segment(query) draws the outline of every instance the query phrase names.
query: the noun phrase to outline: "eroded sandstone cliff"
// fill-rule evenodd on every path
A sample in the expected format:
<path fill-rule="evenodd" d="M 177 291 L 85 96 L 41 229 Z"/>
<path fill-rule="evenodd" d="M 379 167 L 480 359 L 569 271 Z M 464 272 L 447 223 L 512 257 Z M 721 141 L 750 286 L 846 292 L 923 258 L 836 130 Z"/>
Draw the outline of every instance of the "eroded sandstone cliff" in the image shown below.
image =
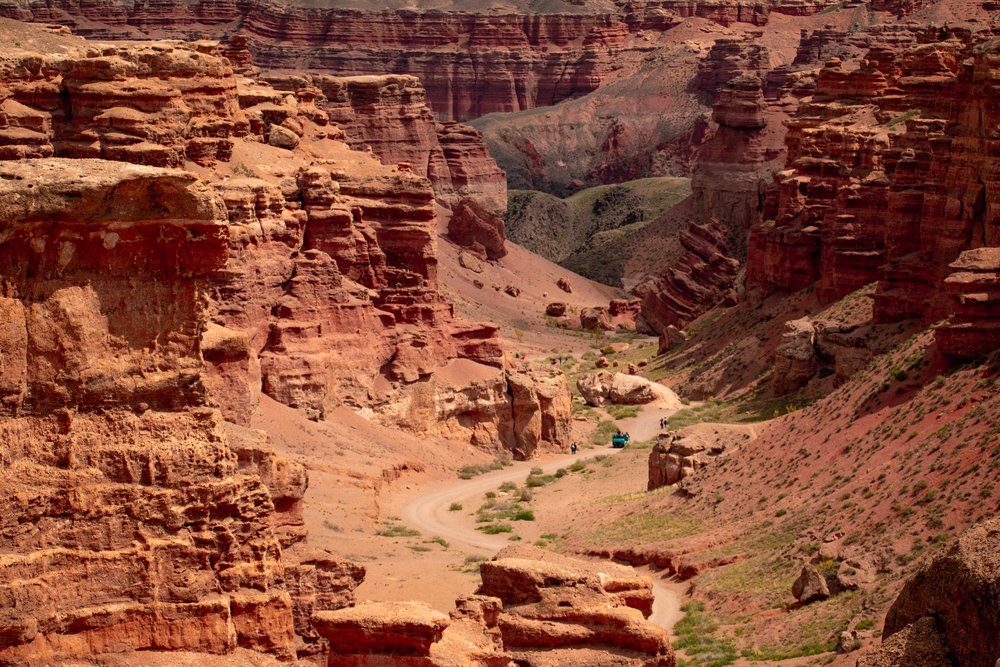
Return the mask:
<path fill-rule="evenodd" d="M 747 286 L 766 293 L 776 289 L 797 290 L 815 283 L 821 299 L 830 301 L 877 280 L 874 317 L 877 323 L 917 318 L 930 323 L 956 312 L 953 304 L 946 281 L 961 252 L 1000 244 L 994 203 L 995 178 L 990 117 L 995 113 L 996 41 L 984 41 L 984 34 L 912 29 L 903 48 L 873 47 L 858 66 L 848 66 L 835 57 L 819 72 L 816 95 L 790 120 L 788 169 L 779 175 L 780 190 L 777 218 L 752 230 Z M 996 338 L 982 339 L 979 351 L 991 350 Z"/>
<path fill-rule="evenodd" d="M 562 10 L 536 14 L 526 6 L 514 6 L 487 14 L 467 11 L 338 7 L 338 3 L 272 2 L 268 0 L 235 0 L 223 3 L 165 0 L 139 5 L 123 2 L 78 3 L 74 2 L 39 3 L 32 0 L 8 0 L 0 6 L 0 15 L 15 19 L 63 23 L 82 33 L 102 38 L 223 35 L 238 31 L 259 65 L 269 69 L 323 70 L 340 75 L 412 74 L 425 84 L 432 109 L 444 119 L 465 120 L 493 112 L 519 111 L 552 104 L 584 94 L 618 77 L 622 64 L 639 61 L 651 48 L 647 36 L 669 29 L 686 17 L 699 17 L 725 25 L 739 22 L 764 25 L 771 12 L 808 16 L 834 3 L 763 0 L 751 3 L 662 0 L 618 4 L 567 3 Z"/>
<path fill-rule="evenodd" d="M 52 56 L 17 50 L 6 51 L 0 89 L 2 156 L 9 159 L 34 156 L 99 157 L 136 163 L 199 168 L 222 199 L 229 228 L 228 260 L 212 285 L 213 316 L 203 339 L 209 369 L 205 385 L 227 419 L 246 425 L 260 391 L 319 420 L 335 406 L 346 405 L 403 428 L 423 433 L 464 434 L 478 429 L 478 444 L 528 453 L 545 441 L 557 446 L 567 435 L 565 429 L 516 431 L 504 426 L 514 398 L 501 371 L 491 409 L 464 416 L 434 409 L 436 391 L 450 392 L 449 383 L 433 382 L 434 372 L 458 357 L 498 370 L 505 364 L 495 326 L 458 320 L 437 286 L 436 205 L 444 192 L 477 204 L 484 227 L 497 222 L 502 177 L 474 135 L 457 126 L 442 126 L 444 142 L 438 142 L 438 127 L 422 102 L 422 91 L 411 78 L 373 77 L 371 105 L 354 100 L 351 114 L 368 108 L 372 115 L 360 125 L 347 118 L 343 129 L 330 121 L 339 112 L 315 86 L 296 85 L 291 95 L 251 78 L 237 77 L 215 43 L 150 42 L 141 44 L 69 49 Z M 422 121 L 428 143 L 420 144 L 420 129 L 385 137 L 384 154 L 391 159 L 424 155 L 425 162 L 389 168 L 368 153 L 355 151 L 340 141 L 363 125 L 374 137 L 411 112 Z M 475 236 L 469 242 L 495 257 L 503 253 L 502 220 L 485 247 Z M 543 411 L 559 424 L 568 417 L 568 402 L 548 403 L 566 414 Z M 431 409 L 387 409 L 396 404 L 424 404 L 429 396 Z M 455 418 L 465 424 L 486 420 L 480 427 L 441 427 Z M 416 99 L 408 106 L 398 98 L 405 90 Z M 270 164 L 251 167 L 264 154 Z M 428 177 L 439 176 L 437 193 Z"/>
<path fill-rule="evenodd" d="M 305 553 L 300 501 L 307 485 L 303 466 L 276 458 L 262 434 L 230 435 L 218 411 L 209 407 L 200 342 L 208 318 L 207 285 L 226 264 L 228 236 L 225 208 L 213 191 L 188 173 L 97 160 L 40 159 L 0 164 L 0 276 L 5 324 L 0 339 L 3 386 L 0 395 L 0 485 L 4 489 L 0 658 L 6 664 L 44 664 L 53 660 L 132 650 L 188 650 L 224 654 L 239 646 L 290 658 L 314 635 L 307 611 L 314 603 L 330 609 L 350 604 L 364 569 L 330 556 Z"/>

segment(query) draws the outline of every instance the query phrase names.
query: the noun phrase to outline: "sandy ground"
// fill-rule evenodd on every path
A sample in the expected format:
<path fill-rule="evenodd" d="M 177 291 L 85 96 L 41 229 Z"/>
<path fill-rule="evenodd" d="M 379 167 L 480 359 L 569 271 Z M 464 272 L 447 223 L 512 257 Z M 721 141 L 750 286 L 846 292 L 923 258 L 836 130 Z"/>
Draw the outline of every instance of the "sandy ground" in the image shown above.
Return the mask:
<path fill-rule="evenodd" d="M 617 290 L 586 279 L 539 256 L 510 241 L 506 243 L 508 254 L 500 260 L 482 263 L 481 273 L 460 266 L 458 257 L 463 250 L 444 235 L 449 213 L 439 208 L 439 228 L 438 249 L 441 290 L 455 306 L 458 315 L 474 321 L 490 321 L 499 325 L 508 352 L 536 358 L 555 353 L 579 353 L 588 350 L 594 339 L 591 333 L 559 329 L 551 325 L 545 315 L 546 305 L 555 302 L 565 302 L 571 314 L 578 313 L 581 308 L 608 304 L 610 300 L 621 296 Z M 556 285 L 560 277 L 570 283 L 572 292 L 567 294 Z M 516 298 L 503 291 L 510 284 L 521 290 Z M 475 286 L 477 280 L 483 284 L 482 288 Z"/>

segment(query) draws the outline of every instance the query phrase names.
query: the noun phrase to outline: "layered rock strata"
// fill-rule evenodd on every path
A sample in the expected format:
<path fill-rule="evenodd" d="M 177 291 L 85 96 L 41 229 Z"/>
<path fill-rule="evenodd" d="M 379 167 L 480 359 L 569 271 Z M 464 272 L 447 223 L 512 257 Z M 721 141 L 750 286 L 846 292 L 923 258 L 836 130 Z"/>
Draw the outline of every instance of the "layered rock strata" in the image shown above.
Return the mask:
<path fill-rule="evenodd" d="M 293 658 L 311 621 L 301 615 L 308 597 L 330 607 L 349 604 L 364 572 L 329 556 L 284 560 L 283 551 L 302 547 L 301 501 L 306 482 L 302 466 L 276 458 L 261 435 L 230 438 L 218 411 L 208 408 L 199 340 L 207 322 L 206 288 L 226 263 L 228 230 L 222 201 L 189 173 L 94 160 L 42 159 L 0 164 L 0 276 L 5 324 L 0 331 L 0 367 L 4 368 L 0 402 L 0 486 L 4 487 L 0 621 L 0 660 L 7 664 L 44 664 L 54 660 L 132 650 L 187 650 L 223 654 L 239 646 Z"/>
<path fill-rule="evenodd" d="M 643 321 L 655 331 L 661 332 L 670 326 L 682 327 L 710 308 L 719 305 L 735 305 L 737 298 L 735 281 L 740 269 L 740 262 L 729 255 L 726 229 L 715 220 L 703 225 L 692 223 L 678 237 L 684 252 L 669 270 L 636 286 L 633 291 L 641 300 Z"/>
<path fill-rule="evenodd" d="M 610 664 L 673 667 L 676 663 L 666 632 L 646 620 L 652 610 L 652 589 L 650 580 L 638 576 L 629 568 L 610 563 L 590 564 L 528 547 L 509 547 L 481 565 L 482 584 L 480 594 L 499 598 L 504 606 L 499 617 L 499 628 L 505 648 L 511 652 L 516 663 L 536 667 L 563 664 Z"/>
<path fill-rule="evenodd" d="M 327 113 L 330 121 L 344 132 L 344 141 L 357 150 L 370 150 L 387 164 L 407 164 L 415 174 L 429 178 L 443 203 L 452 205 L 462 198 L 471 198 L 494 214 L 501 214 L 507 207 L 506 177 L 489 154 L 481 134 L 470 126 L 452 122 L 438 123 L 427 104 L 427 93 L 417 77 L 402 75 L 377 75 L 341 77 L 320 74 L 270 75 L 266 78 L 277 88 L 294 92 L 301 98 L 311 92 L 313 104 Z"/>
<path fill-rule="evenodd" d="M 131 46 L 103 46 L 83 53 L 46 56 L 19 50 L 4 51 L 0 65 L 0 159 L 58 156 L 80 158 L 100 158 L 154 166 L 179 167 L 187 160 L 206 165 L 231 158 L 233 139 L 250 133 L 249 122 L 240 112 L 234 75 L 228 61 L 218 56 L 218 45 L 212 41 L 185 46 L 163 42 Z"/>
<path fill-rule="evenodd" d="M 228 260 L 212 284 L 213 315 L 200 340 L 208 366 L 203 383 L 228 420 L 247 425 L 260 391 L 319 420 L 342 404 L 412 431 L 465 436 L 475 432 L 478 445 L 530 455 L 539 446 L 560 446 L 568 435 L 569 400 L 546 379 L 500 372 L 504 360 L 495 326 L 460 321 L 437 287 L 436 195 L 429 181 L 405 165 L 387 168 L 369 154 L 348 150 L 316 91 L 305 86 L 291 95 L 249 78 L 237 78 L 215 43 L 152 42 L 139 45 L 70 50 L 57 56 L 9 51 L 0 80 L 0 132 L 7 132 L 3 158 L 53 154 L 70 157 L 97 155 L 141 163 L 174 164 L 189 160 L 227 175 L 213 185 L 225 208 L 229 234 Z M 459 413 L 452 381 L 427 383 L 434 373 L 455 359 L 469 360 L 493 376 L 488 408 L 474 401 L 463 403 L 470 413 Z M 503 253 L 502 228 L 474 203 L 458 206 L 482 213 L 470 227 L 473 244 L 494 257 Z M 476 170 L 461 157 L 464 148 L 446 154 L 442 164 L 472 180 Z M 249 167 L 241 161 L 259 150 L 282 167 Z M 404 414 L 391 406 L 398 403 L 414 408 Z M 527 411 L 514 417 L 514 401 Z M 458 392 L 479 392 L 469 384 Z"/>
<path fill-rule="evenodd" d="M 338 75 L 409 74 L 418 77 L 427 88 L 431 107 L 442 119 L 465 120 L 493 112 L 516 111 L 554 104 L 586 93 L 615 78 L 622 61 L 638 62 L 652 47 L 642 35 L 667 30 L 685 17 L 698 16 L 726 25 L 737 22 L 765 25 L 771 11 L 800 15 L 814 13 L 833 3 L 761 0 L 750 4 L 666 1 L 631 3 L 616 11 L 588 12 L 569 3 L 561 13 L 529 13 L 516 10 L 489 13 L 396 10 L 366 11 L 263 0 L 242 0 L 224 3 L 165 0 L 151 6 L 122 2 L 80 3 L 61 1 L 43 4 L 27 0 L 11 0 L 0 7 L 1 15 L 16 19 L 64 23 L 82 34 L 106 38 L 174 35 L 188 38 L 210 32 L 220 36 L 238 30 L 259 65 L 269 69 L 296 70 L 324 70 Z"/>
<path fill-rule="evenodd" d="M 719 39 L 703 63 L 699 84 L 716 96 L 712 117 L 715 126 L 699 149 L 692 176 L 692 221 L 679 237 L 683 252 L 668 270 L 639 283 L 633 290 L 642 300 L 642 318 L 658 334 L 670 326 L 682 327 L 708 310 L 720 304 L 731 305 L 736 302 L 738 269 L 746 257 L 748 230 L 766 215 L 774 184 L 774 175 L 783 165 L 785 159 L 783 113 L 770 111 L 764 99 L 761 76 L 768 66 L 768 49 L 734 39 Z"/>
<path fill-rule="evenodd" d="M 652 583 L 628 567 L 606 562 L 592 564 L 529 547 L 508 547 L 480 566 L 482 583 L 476 595 L 461 597 L 449 617 L 418 602 L 365 603 L 350 609 L 316 613 L 314 624 L 331 645 L 327 664 L 331 667 L 358 667 L 371 664 L 423 667 L 510 667 L 516 665 L 547 667 L 562 664 L 674 667 L 676 663 L 666 632 L 645 619 L 652 613 Z"/>
<path fill-rule="evenodd" d="M 780 173 L 777 218 L 753 228 L 746 284 L 757 291 L 796 290 L 815 284 L 822 301 L 835 299 L 876 280 L 874 318 L 877 323 L 917 317 L 928 323 L 956 312 L 958 278 L 947 284 L 951 266 L 964 251 L 1000 245 L 995 202 L 996 165 L 991 127 L 996 114 L 997 42 L 967 31 L 927 31 L 906 34 L 915 45 L 899 48 L 883 45 L 870 48 L 861 64 L 853 69 L 834 57 L 818 75 L 816 95 L 790 120 L 788 169 Z M 969 299 L 963 299 L 968 309 L 958 318 L 966 324 L 979 315 Z M 985 346 L 999 342 L 994 334 Z"/>
<path fill-rule="evenodd" d="M 949 267 L 954 270 L 944 281 L 945 292 L 952 298 L 954 313 L 948 323 L 936 329 L 936 338 L 939 349 L 947 355 L 958 358 L 972 358 L 989 353 L 996 347 L 1000 338 L 1000 247 L 988 247 L 963 252 Z"/>

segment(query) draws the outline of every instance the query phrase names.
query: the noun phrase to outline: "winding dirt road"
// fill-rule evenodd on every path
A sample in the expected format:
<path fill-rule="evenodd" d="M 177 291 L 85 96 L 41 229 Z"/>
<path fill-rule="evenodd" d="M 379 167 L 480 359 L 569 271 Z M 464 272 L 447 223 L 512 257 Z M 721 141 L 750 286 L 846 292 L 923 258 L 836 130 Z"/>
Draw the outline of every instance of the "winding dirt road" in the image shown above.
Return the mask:
<path fill-rule="evenodd" d="M 453 502 L 468 506 L 478 506 L 486 492 L 494 490 L 505 481 L 523 482 L 532 467 L 540 467 L 547 475 L 578 460 L 584 460 L 621 451 L 609 448 L 600 448 L 573 455 L 561 456 L 542 463 L 535 461 L 519 462 L 508 468 L 467 480 L 458 480 L 453 484 L 419 497 L 407 504 L 401 511 L 401 519 L 408 525 L 424 533 L 442 537 L 449 542 L 477 555 L 490 556 L 510 544 L 505 535 L 488 535 L 476 530 L 462 513 L 448 510 Z M 676 622 L 682 616 L 680 596 L 657 580 L 655 574 L 649 573 L 653 581 L 654 600 L 653 613 L 650 620 L 671 633 Z M 655 429 L 648 433 L 645 428 L 631 431 L 634 439 L 646 439 L 653 436 Z M 656 426 L 658 417 L 645 414 L 645 420 Z"/>

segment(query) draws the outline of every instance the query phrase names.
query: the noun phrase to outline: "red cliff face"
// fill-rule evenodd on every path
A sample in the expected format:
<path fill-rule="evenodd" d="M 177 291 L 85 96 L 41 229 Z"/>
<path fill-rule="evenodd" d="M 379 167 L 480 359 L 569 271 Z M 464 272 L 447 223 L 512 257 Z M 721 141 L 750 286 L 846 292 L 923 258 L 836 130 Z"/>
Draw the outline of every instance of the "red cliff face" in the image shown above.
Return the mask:
<path fill-rule="evenodd" d="M 683 18 L 696 16 L 727 25 L 737 22 L 765 25 L 771 12 L 799 15 L 813 14 L 833 3 L 762 0 L 752 3 L 658 0 L 625 4 L 618 12 L 589 14 L 571 4 L 560 14 L 509 13 L 484 15 L 463 12 L 403 10 L 373 12 L 256 0 L 233 0 L 225 2 L 158 0 L 140 5 L 111 0 L 81 3 L 61 1 L 40 6 L 28 0 L 10 0 L 0 7 L 3 17 L 69 24 L 80 34 L 114 38 L 139 35 L 193 37 L 207 32 L 222 34 L 238 26 L 258 64 L 269 69 L 323 70 L 339 75 L 410 74 L 418 77 L 427 89 L 431 108 L 443 119 L 466 120 L 493 112 L 519 111 L 552 104 L 584 94 L 613 79 L 621 62 L 638 59 L 650 48 L 640 33 L 667 30 Z"/>
<path fill-rule="evenodd" d="M 387 164 L 405 164 L 416 174 L 430 180 L 440 201 L 449 207 L 463 198 L 473 198 L 498 221 L 507 205 L 506 177 L 490 155 L 481 134 L 472 127 L 452 122 L 438 123 L 427 105 L 427 92 L 416 77 L 401 75 L 342 77 L 315 74 L 311 75 L 271 75 L 267 78 L 278 88 L 295 92 L 301 98 L 308 95 L 315 106 L 327 114 L 329 120 L 344 132 L 344 140 L 356 150 L 369 150 Z"/>
<path fill-rule="evenodd" d="M 208 407 L 199 340 L 207 321 L 205 288 L 226 262 L 228 236 L 223 203 L 204 185 L 183 172 L 94 160 L 43 159 L 0 164 L 0 281 L 3 285 L 0 363 L 4 369 L 0 395 L 0 485 L 3 489 L 0 662 L 34 665 L 116 651 L 151 649 L 227 653 L 238 645 L 288 658 L 295 655 L 296 633 L 310 627 L 309 617 L 298 612 L 301 589 L 288 581 L 303 574 L 302 558 L 282 555 L 299 549 L 304 537 L 300 502 L 306 486 L 303 466 L 276 458 L 261 434 L 227 432 L 219 413 Z M 326 556 L 317 589 L 333 606 L 350 604 L 364 570 Z"/>
<path fill-rule="evenodd" d="M 197 43 L 188 48 L 176 48 L 171 44 L 162 43 L 122 48 L 107 46 L 86 56 L 43 56 L 18 50 L 4 53 L 0 86 L 0 159 L 57 156 L 106 159 L 156 166 L 180 167 L 187 159 L 205 165 L 231 157 L 233 138 L 249 133 L 248 121 L 240 114 L 232 68 L 217 55 L 215 43 Z"/>
<path fill-rule="evenodd" d="M 726 254 L 727 248 L 726 231 L 716 220 L 704 225 L 692 223 L 680 235 L 679 240 L 684 251 L 669 271 L 636 286 L 633 291 L 641 298 L 641 314 L 646 324 L 656 332 L 664 332 L 668 326 L 682 327 L 713 307 L 720 305 L 733 305 L 736 301 L 735 280 L 740 268 L 739 262 Z"/>
<path fill-rule="evenodd" d="M 859 67 L 852 69 L 834 59 L 819 74 L 816 95 L 790 120 L 788 169 L 779 175 L 780 193 L 776 220 L 757 226 L 751 234 L 747 286 L 767 292 L 777 289 L 795 290 L 816 283 L 819 296 L 825 300 L 838 298 L 865 284 L 877 281 L 874 309 L 876 323 L 916 317 L 931 322 L 957 311 L 946 280 L 962 251 L 1000 244 L 994 198 L 997 170 L 992 132 L 996 117 L 997 41 L 987 41 L 975 47 L 976 36 L 961 32 L 948 41 L 917 44 L 903 49 L 873 48 Z M 912 30 L 910 37 L 917 41 L 939 36 L 935 31 Z"/>
<path fill-rule="evenodd" d="M 53 154 L 79 157 L 82 136 L 93 140 L 87 151 L 121 160 L 172 164 L 187 158 L 206 167 L 205 173 L 240 174 L 240 178 L 223 177 L 213 185 L 225 207 L 230 233 L 226 263 L 212 283 L 213 320 L 202 339 L 207 366 L 203 383 L 228 420 L 247 425 L 261 391 L 318 419 L 340 404 L 374 412 L 378 419 L 412 431 L 472 435 L 478 446 L 528 456 L 539 446 L 561 446 L 569 431 L 544 425 L 568 420 L 568 389 L 556 391 L 525 385 L 529 401 L 507 390 L 511 378 L 502 372 L 503 354 L 495 326 L 460 321 L 439 290 L 437 273 L 435 191 L 411 166 L 387 167 L 368 153 L 353 151 L 337 140 L 344 132 L 332 124 L 314 89 L 291 96 L 249 79 L 237 80 L 212 43 L 184 44 L 155 42 L 52 56 L 17 51 L 5 54 L 0 99 L 3 158 Z M 451 196 L 476 203 L 482 228 L 469 241 L 493 257 L 503 254 L 502 222 L 494 210 L 483 207 L 497 194 L 475 187 L 482 174 L 497 175 L 476 162 L 487 156 L 476 135 L 455 124 L 437 125 L 422 104 L 412 106 L 436 140 L 439 126 L 445 139 L 435 148 L 446 178 L 455 173 Z M 409 404 L 427 386 L 447 397 L 466 389 L 432 381 L 435 373 L 455 358 L 489 367 L 493 383 L 484 399 L 493 407 L 464 401 L 400 413 L 392 406 Z M 262 179 L 241 161 L 261 150 L 282 167 L 269 167 Z M 509 423 L 521 408 L 538 412 L 539 428 L 511 430 Z M 165 95 L 186 105 L 159 109 L 148 99 Z M 152 113 L 169 116 L 163 133 L 158 134 Z M 82 90 L 91 113 L 74 113 Z M 207 159 L 204 144 L 226 146 Z M 94 91 L 119 90 L 106 100 Z M 409 136 L 399 136 L 396 145 L 404 149 Z M 383 105 L 377 114 L 401 108 Z M 295 147 L 311 142 L 307 154 Z M 121 117 L 142 120 L 122 125 Z M 226 164 L 235 149 L 241 156 Z M 103 120 L 105 111 L 117 120 Z"/>

